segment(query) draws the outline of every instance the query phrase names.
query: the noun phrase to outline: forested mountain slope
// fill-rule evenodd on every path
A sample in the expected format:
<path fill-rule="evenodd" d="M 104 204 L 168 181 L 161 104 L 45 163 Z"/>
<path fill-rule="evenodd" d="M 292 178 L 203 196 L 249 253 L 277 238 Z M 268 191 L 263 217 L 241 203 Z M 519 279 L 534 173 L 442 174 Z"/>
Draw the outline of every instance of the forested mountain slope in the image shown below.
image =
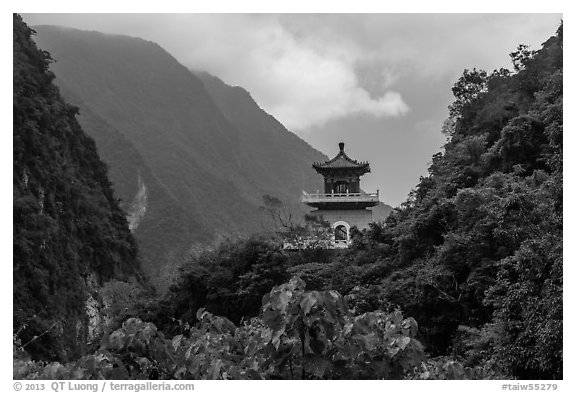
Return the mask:
<path fill-rule="evenodd" d="M 141 281 L 142 277 L 135 243 L 124 215 L 114 196 L 105 166 L 98 156 L 94 141 L 85 134 L 76 120 L 77 109 L 65 102 L 52 82 L 54 75 L 49 70 L 50 56 L 37 48 L 31 38 L 32 32 L 22 21 L 19 15 L 14 15 L 13 34 L 13 234 L 13 303 L 14 309 L 13 328 L 19 339 L 29 352 L 44 359 L 68 359 L 78 356 L 85 351 L 97 318 L 98 290 L 103 283 L 112 279 Z"/>
<path fill-rule="evenodd" d="M 292 276 L 302 279 L 310 290 L 334 290 L 342 293 L 355 314 L 380 310 L 391 312 L 398 308 L 418 322 L 418 338 L 430 356 L 440 358 L 427 365 L 425 374 L 432 378 L 446 377 L 449 365 L 458 360 L 463 366 L 480 370 L 480 378 L 562 379 L 563 349 L 562 267 L 563 209 L 562 144 L 563 122 L 563 37 L 561 26 L 556 35 L 545 42 L 539 51 L 530 51 L 522 45 L 512 56 L 514 71 L 502 69 L 489 74 L 479 70 L 466 70 L 453 89 L 455 100 L 444 128 L 448 140 L 442 153 L 435 154 L 428 176 L 421 178 L 406 202 L 392 212 L 383 224 L 373 224 L 369 230 L 353 234 L 353 245 L 348 251 L 312 250 L 290 253 L 264 242 L 237 243 L 199 257 L 185 268 L 160 309 L 158 323 L 169 330 L 168 315 L 194 323 L 196 310 L 201 307 L 236 322 L 256 314 L 255 300 L 272 287 Z"/>
<path fill-rule="evenodd" d="M 549 38 L 537 52 L 522 46 L 511 55 L 515 71 L 499 70 L 490 74 L 477 70 L 466 70 L 453 89 L 455 97 L 444 130 L 449 138 L 444 152 L 435 155 L 427 177 L 422 178 L 406 202 L 389 217 L 384 227 L 376 226 L 356 242 L 357 249 L 378 260 L 370 266 L 372 274 L 359 277 L 356 282 L 361 284 L 355 294 L 373 306 L 398 306 L 419 322 L 424 343 L 431 352 L 437 354 L 453 353 L 473 365 L 490 359 L 509 375 L 522 378 L 560 378 L 562 374 L 562 260 L 563 214 L 562 140 L 563 124 L 563 37 L 561 25 L 556 36 Z"/>
<path fill-rule="evenodd" d="M 221 112 L 240 132 L 242 137 L 239 141 L 238 149 L 243 152 L 242 165 L 239 169 L 250 182 L 249 189 L 257 189 L 274 196 L 290 204 L 294 211 L 306 212 L 311 210 L 299 201 L 303 190 L 310 192 L 317 190 L 323 179 L 311 169 L 311 163 L 328 159 L 294 134 L 288 131 L 280 122 L 260 108 L 247 91 L 239 86 L 229 86 L 216 77 L 204 72 L 194 73 L 203 83 L 208 93 Z M 251 195 L 258 198 L 262 195 Z M 276 168 L 272 172 L 269 168 Z"/>
<path fill-rule="evenodd" d="M 186 210 L 154 174 L 138 151 L 125 136 L 101 117 L 97 115 L 75 95 L 63 88 L 63 94 L 76 104 L 82 107 L 79 121 L 84 129 L 89 130 L 95 142 L 102 160 L 108 165 L 115 193 L 128 199 L 120 200 L 120 206 L 127 215 L 129 226 L 136 238 L 140 255 L 144 256 L 146 272 L 158 287 L 166 285 L 179 263 L 187 258 L 192 242 L 209 243 L 212 238 L 212 232 L 200 222 L 200 218 L 192 212 Z"/>
<path fill-rule="evenodd" d="M 142 246 L 145 268 L 156 278 L 180 262 L 192 246 L 232 236 L 243 236 L 266 229 L 267 219 L 259 208 L 264 194 L 270 194 L 282 199 L 291 207 L 297 207 L 302 189 L 317 189 L 321 180 L 310 166 L 311 162 L 326 159 L 323 155 L 286 130 L 274 119 L 260 110 L 244 91 L 238 98 L 235 94 L 239 90 L 224 86 L 220 98 L 234 103 L 223 112 L 220 99 L 216 104 L 199 79 L 156 44 L 135 38 L 40 25 L 36 39 L 40 46 L 51 52 L 57 61 L 54 66 L 56 81 L 73 102 L 80 106 L 80 122 L 95 139 L 100 150 L 110 166 L 111 177 L 127 210 L 140 189 L 138 178 L 148 190 L 147 207 L 134 234 Z M 115 144 L 106 143 L 110 134 L 121 134 L 126 142 Z M 245 113 L 244 117 L 231 116 L 232 113 Z M 135 152 L 139 157 L 136 164 Z"/>
<path fill-rule="evenodd" d="M 280 177 L 277 173 L 264 171 L 251 164 L 252 160 L 246 159 L 247 165 L 241 169 L 247 173 L 259 174 L 251 177 L 257 187 L 269 190 L 268 194 L 275 196 L 291 204 L 291 211 L 298 211 L 302 214 L 308 213 L 311 209 L 293 197 L 305 190 L 312 193 L 318 190 L 318 180 L 322 179 L 319 174 L 314 178 L 304 177 L 303 174 L 308 173 L 311 163 L 325 160 L 326 158 L 319 159 L 316 150 L 301 148 L 303 141 L 295 135 L 286 130 L 284 126 L 273 117 L 261 109 L 246 90 L 238 86 L 229 86 L 216 77 L 206 72 L 196 72 L 194 73 L 203 82 L 209 94 L 224 116 L 242 132 L 245 137 L 240 141 L 243 145 L 242 150 L 251 151 L 254 145 L 273 146 L 282 146 L 282 150 L 262 149 L 258 152 L 259 162 L 267 167 L 276 167 L 279 162 L 292 163 L 284 168 Z M 379 206 L 372 208 L 374 221 L 384 220 L 393 209 L 383 201 Z M 336 140 L 333 147 L 337 149 Z"/>
<path fill-rule="evenodd" d="M 466 70 L 453 89 L 455 100 L 444 128 L 448 139 L 443 152 L 435 155 L 428 176 L 422 178 L 405 202 L 381 224 L 372 224 L 369 230 L 353 233 L 353 246 L 345 251 L 315 249 L 287 252 L 269 241 L 255 240 L 227 245 L 199 256 L 183 268 L 178 280 L 159 306 L 155 322 L 165 331 L 180 331 L 182 327 L 169 323 L 172 317 L 194 324 L 200 307 L 238 323 L 257 315 L 265 322 L 262 329 L 279 327 L 287 320 L 257 309 L 257 300 L 273 287 L 291 277 L 301 279 L 311 291 L 307 301 L 292 309 L 305 314 L 310 303 L 325 308 L 317 326 L 308 318 L 318 341 L 337 323 L 328 316 L 332 307 L 318 300 L 322 291 L 336 291 L 343 295 L 354 315 L 384 311 L 391 313 L 398 309 L 418 322 L 418 338 L 432 360 L 424 361 L 418 378 L 493 378 L 562 379 L 563 356 L 562 263 L 563 208 L 562 189 L 563 75 L 562 26 L 556 35 L 545 42 L 539 51 L 530 51 L 522 45 L 512 56 L 514 71 L 502 69 L 489 74 L 479 70 Z M 322 362 L 322 372 L 338 368 L 338 361 L 333 359 Z M 309 352 L 329 356 L 322 344 Z M 277 301 L 280 309 L 290 302 L 288 297 Z"/>
<path fill-rule="evenodd" d="M 166 295 L 151 299 L 138 296 L 123 303 L 116 321 L 124 321 L 110 336 L 103 336 L 98 349 L 76 361 L 60 364 L 15 360 L 14 375 L 19 378 L 180 379 L 562 379 L 563 361 L 562 249 L 563 223 L 563 117 L 563 26 L 535 52 L 521 46 L 511 55 L 514 71 L 502 69 L 489 74 L 479 70 L 466 71 L 453 88 L 455 99 L 444 128 L 448 140 L 442 153 L 435 154 L 428 176 L 421 178 L 406 202 L 389 216 L 384 223 L 372 224 L 369 230 L 353 232 L 353 244 L 348 250 L 332 250 L 321 247 L 286 251 L 277 237 L 260 237 L 224 242 L 218 247 L 193 254 Z M 304 234 L 322 236 L 322 223 L 308 221 L 305 227 L 286 227 L 286 239 Z"/>

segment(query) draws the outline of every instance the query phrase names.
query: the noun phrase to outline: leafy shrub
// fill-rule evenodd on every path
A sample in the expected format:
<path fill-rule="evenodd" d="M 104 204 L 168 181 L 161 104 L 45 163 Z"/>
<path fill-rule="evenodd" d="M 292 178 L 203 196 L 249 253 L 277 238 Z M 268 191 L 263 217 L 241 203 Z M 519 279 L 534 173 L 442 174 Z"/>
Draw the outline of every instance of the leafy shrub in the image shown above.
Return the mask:
<path fill-rule="evenodd" d="M 261 298 L 274 286 L 286 281 L 290 276 L 287 270 L 289 263 L 287 255 L 283 252 L 280 245 L 272 240 L 255 237 L 223 244 L 213 250 L 208 250 L 192 257 L 190 261 L 182 267 L 179 277 L 162 301 L 158 305 L 154 321 L 168 333 L 179 333 L 179 328 L 173 326 L 174 319 L 190 323 L 196 323 L 196 312 L 203 307 L 210 312 L 227 317 L 235 323 L 239 323 L 243 318 L 247 319 L 258 314 Z"/>
<path fill-rule="evenodd" d="M 422 361 L 424 356 L 422 346 L 415 338 L 418 323 L 412 318 L 404 319 L 399 311 L 388 314 L 380 311 L 353 316 L 348 309 L 346 302 L 340 294 L 334 291 L 305 291 L 303 280 L 293 279 L 287 283 L 275 288 L 264 297 L 260 316 L 237 326 L 227 319 L 200 309 L 197 314 L 198 323 L 181 334 L 169 339 L 152 324 L 132 317 L 123 323 L 122 327 L 103 337 L 99 348 L 95 353 L 68 364 L 33 362 L 16 344 L 14 354 L 14 378 L 19 379 L 260 379 L 266 378 L 301 379 L 358 378 L 401 378 L 411 373 Z"/>
<path fill-rule="evenodd" d="M 149 311 L 152 305 L 155 300 L 154 293 L 150 290 L 137 283 L 113 280 L 104 284 L 99 293 L 102 299 L 103 304 L 102 313 L 105 320 L 104 330 L 111 331 L 118 329 L 124 321 L 131 317 L 138 317 L 144 320 L 150 319 Z"/>
<path fill-rule="evenodd" d="M 471 367 L 467 367 L 458 361 L 448 357 L 437 357 L 439 358 L 430 359 L 422 363 L 416 372 L 409 379 L 428 380 L 478 380 L 511 379 L 507 376 L 502 374 L 494 362 L 488 362 L 482 366 Z"/>

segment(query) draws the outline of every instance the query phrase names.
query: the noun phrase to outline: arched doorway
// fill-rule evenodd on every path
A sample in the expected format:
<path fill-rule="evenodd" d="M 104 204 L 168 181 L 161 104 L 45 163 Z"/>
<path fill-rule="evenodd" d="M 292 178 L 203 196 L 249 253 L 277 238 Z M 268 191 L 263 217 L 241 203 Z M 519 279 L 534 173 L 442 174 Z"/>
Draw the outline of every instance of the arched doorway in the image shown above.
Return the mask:
<path fill-rule="evenodd" d="M 346 227 L 344 225 L 340 225 L 335 228 L 335 240 L 338 241 L 347 241 L 348 239 L 348 235 Z"/>
<path fill-rule="evenodd" d="M 350 225 L 347 223 L 343 221 L 339 221 L 335 223 L 332 226 L 334 230 L 334 242 L 337 244 L 347 244 L 349 241 L 349 237 Z"/>

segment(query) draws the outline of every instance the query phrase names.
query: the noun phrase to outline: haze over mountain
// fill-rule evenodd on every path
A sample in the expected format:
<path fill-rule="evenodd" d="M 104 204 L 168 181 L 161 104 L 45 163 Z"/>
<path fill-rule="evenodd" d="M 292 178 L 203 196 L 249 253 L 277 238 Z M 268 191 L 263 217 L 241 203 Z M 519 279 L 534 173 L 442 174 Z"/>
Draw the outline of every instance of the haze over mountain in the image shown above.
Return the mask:
<path fill-rule="evenodd" d="M 447 106 L 452 102 L 451 88 L 465 68 L 491 70 L 512 67 L 508 55 L 521 43 L 536 48 L 553 33 L 563 17 L 557 13 L 424 14 L 420 13 L 336 13 L 228 14 L 224 13 L 134 14 L 93 14 L 45 13 L 23 15 L 33 25 L 56 25 L 140 37 L 158 43 L 184 65 L 190 68 L 206 70 L 222 79 L 225 83 L 245 87 L 262 108 L 317 149 L 332 157 L 335 142 L 343 138 L 350 156 L 368 160 L 377 170 L 364 180 L 365 190 L 374 192 L 379 188 L 381 197 L 390 205 L 399 206 L 430 165 L 430 159 L 447 140 L 441 132 L 443 122 L 448 116 Z M 388 92 L 397 104 L 394 108 L 403 109 L 405 104 L 410 109 L 387 112 L 381 100 Z"/>
<path fill-rule="evenodd" d="M 180 263 L 193 246 L 231 236 L 244 235 L 267 230 L 267 218 L 260 208 L 263 195 L 269 194 L 281 199 L 294 211 L 303 212 L 299 199 L 302 191 L 320 189 L 321 178 L 311 168 L 311 162 L 326 160 L 325 156 L 288 131 L 277 121 L 261 109 L 244 89 L 226 85 L 216 78 L 203 74 L 196 76 L 155 43 L 136 38 L 48 26 L 38 26 L 36 40 L 39 46 L 51 53 L 56 61 L 52 66 L 64 95 L 80 108 L 79 122 L 96 141 L 99 152 L 110 167 L 110 176 L 125 211 L 129 212 L 130 224 L 139 243 L 145 268 L 158 283 L 171 274 L 173 268 Z"/>

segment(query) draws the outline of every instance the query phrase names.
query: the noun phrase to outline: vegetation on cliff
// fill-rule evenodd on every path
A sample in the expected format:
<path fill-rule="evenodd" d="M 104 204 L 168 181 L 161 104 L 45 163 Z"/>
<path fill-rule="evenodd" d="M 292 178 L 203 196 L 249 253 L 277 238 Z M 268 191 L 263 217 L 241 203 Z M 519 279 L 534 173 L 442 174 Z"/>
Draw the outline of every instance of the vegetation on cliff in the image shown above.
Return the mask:
<path fill-rule="evenodd" d="M 48 69 L 51 59 L 48 53 L 38 49 L 31 39 L 33 31 L 23 23 L 19 15 L 14 15 L 13 28 L 13 278 L 14 330 L 28 353 L 43 359 L 70 359 L 85 353 L 91 335 L 87 311 L 88 303 L 98 298 L 97 290 L 105 282 L 113 278 L 142 280 L 135 242 L 128 228 L 125 216 L 114 197 L 105 166 L 99 159 L 93 140 L 82 131 L 75 118 L 78 110 L 64 101 L 53 83 L 54 76 Z"/>
<path fill-rule="evenodd" d="M 188 302 L 187 312 L 177 311 L 173 316 L 194 322 L 194 312 L 201 306 L 235 321 L 254 315 L 254 310 L 237 305 L 226 310 L 227 298 L 239 303 L 249 292 L 244 287 L 246 277 L 254 277 L 253 262 L 274 254 L 274 263 L 263 264 L 278 273 L 266 280 L 259 276 L 254 281 L 269 289 L 287 274 L 301 278 L 313 290 L 335 290 L 342 294 L 356 313 L 384 310 L 391 312 L 398 308 L 418 321 L 420 327 L 418 336 L 431 356 L 445 356 L 462 362 L 463 366 L 487 368 L 504 375 L 522 378 L 562 378 L 562 205 L 562 112 L 563 108 L 562 79 L 562 29 L 561 25 L 556 35 L 545 42 L 539 51 L 529 51 L 524 45 L 511 54 L 514 70 L 498 70 L 490 74 L 480 70 L 466 70 L 453 88 L 455 99 L 444 128 L 448 139 L 443 152 L 435 155 L 428 176 L 422 178 L 405 203 L 393 212 L 383 224 L 373 224 L 369 230 L 355 233 L 352 249 L 339 253 L 320 251 L 301 259 L 294 253 L 248 243 L 235 244 L 245 252 L 229 253 L 231 245 L 210 256 L 209 275 L 201 262 L 185 272 L 168 297 L 173 304 L 185 303 L 184 299 L 200 299 L 196 292 L 206 288 L 200 283 L 219 282 L 207 291 L 201 305 Z"/>
<path fill-rule="evenodd" d="M 455 99 L 444 127 L 447 142 L 442 153 L 435 154 L 427 177 L 422 177 L 407 200 L 382 223 L 372 225 L 367 231 L 354 231 L 352 247 L 340 251 L 315 248 L 287 251 L 277 239 L 256 237 L 227 243 L 192 256 L 165 297 L 128 296 L 134 289 L 128 284 L 113 284 L 110 328 L 102 335 L 95 352 L 64 364 L 30 360 L 22 356 L 15 358 L 14 374 L 16 378 L 273 379 L 405 378 L 418 379 L 492 379 L 497 378 L 562 379 L 562 234 L 563 35 L 561 25 L 554 37 L 549 38 L 537 52 L 521 46 L 511 55 L 514 71 L 502 69 L 489 74 L 480 70 L 466 70 L 453 88 Z M 38 194 L 33 194 L 36 216 L 44 211 Z M 286 224 L 282 235 L 289 239 L 299 228 Z M 16 355 L 30 350 L 15 340 Z M 40 62 L 46 74 L 46 57 Z"/>

